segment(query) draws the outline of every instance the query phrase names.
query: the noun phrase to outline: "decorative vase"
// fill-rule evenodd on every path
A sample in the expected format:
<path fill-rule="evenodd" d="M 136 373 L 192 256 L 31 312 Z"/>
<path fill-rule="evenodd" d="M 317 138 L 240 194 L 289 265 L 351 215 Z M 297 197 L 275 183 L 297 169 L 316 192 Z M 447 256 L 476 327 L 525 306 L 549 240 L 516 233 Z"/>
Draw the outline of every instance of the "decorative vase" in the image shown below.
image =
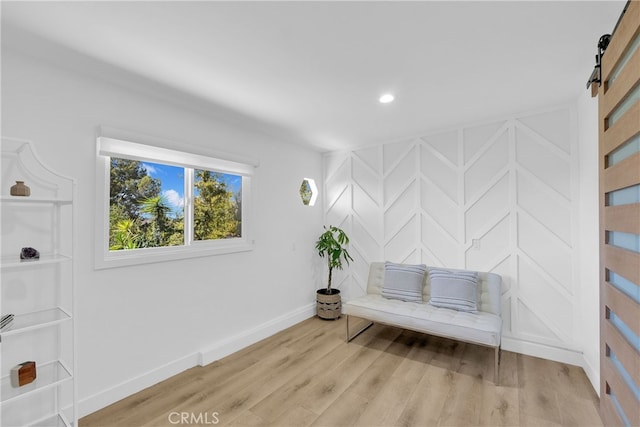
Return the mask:
<path fill-rule="evenodd" d="M 10 194 L 13 196 L 30 196 L 30 188 L 24 184 L 24 181 L 16 181 L 16 184 L 12 186 L 10 190 Z"/>
<path fill-rule="evenodd" d="M 340 290 L 336 289 L 331 289 L 331 293 L 327 293 L 327 289 L 325 288 L 317 290 L 317 314 L 319 318 L 331 320 L 338 319 L 341 315 L 341 299 Z"/>

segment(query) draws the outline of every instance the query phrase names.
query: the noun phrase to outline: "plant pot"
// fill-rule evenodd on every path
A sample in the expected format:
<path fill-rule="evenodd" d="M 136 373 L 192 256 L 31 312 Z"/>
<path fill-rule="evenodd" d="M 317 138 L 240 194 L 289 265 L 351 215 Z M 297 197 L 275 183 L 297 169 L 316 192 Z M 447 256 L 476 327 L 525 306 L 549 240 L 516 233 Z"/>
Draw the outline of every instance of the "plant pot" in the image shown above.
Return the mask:
<path fill-rule="evenodd" d="M 340 290 L 336 289 L 331 289 L 331 293 L 327 293 L 327 289 L 325 288 L 317 290 L 317 316 L 322 319 L 333 320 L 339 318 L 341 315 L 341 299 Z"/>

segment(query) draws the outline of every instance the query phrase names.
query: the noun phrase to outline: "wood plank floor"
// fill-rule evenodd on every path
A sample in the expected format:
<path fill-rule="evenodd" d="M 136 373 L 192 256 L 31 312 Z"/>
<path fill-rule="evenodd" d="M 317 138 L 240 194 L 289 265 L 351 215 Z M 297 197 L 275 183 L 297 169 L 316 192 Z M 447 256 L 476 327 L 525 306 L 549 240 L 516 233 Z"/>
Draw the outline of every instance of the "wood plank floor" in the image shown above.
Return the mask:
<path fill-rule="evenodd" d="M 500 386 L 493 385 L 493 349 L 486 348 L 381 325 L 373 326 L 348 344 L 344 340 L 345 320 L 327 321 L 311 318 L 237 353 L 203 367 L 195 367 L 81 419 L 80 427 L 111 426 L 231 425 L 236 426 L 518 426 L 602 426 L 598 411 L 598 398 L 581 368 L 504 351 L 502 355 Z"/>

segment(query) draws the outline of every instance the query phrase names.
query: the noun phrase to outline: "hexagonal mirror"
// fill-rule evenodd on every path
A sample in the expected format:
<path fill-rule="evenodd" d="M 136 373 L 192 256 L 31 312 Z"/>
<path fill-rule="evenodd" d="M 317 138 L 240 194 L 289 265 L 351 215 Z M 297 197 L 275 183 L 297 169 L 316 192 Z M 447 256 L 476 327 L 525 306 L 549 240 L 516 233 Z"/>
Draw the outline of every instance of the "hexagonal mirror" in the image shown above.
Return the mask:
<path fill-rule="evenodd" d="M 318 191 L 314 180 L 310 178 L 304 178 L 301 185 L 299 190 L 300 196 L 304 205 L 310 206 L 314 205 L 318 195 Z"/>

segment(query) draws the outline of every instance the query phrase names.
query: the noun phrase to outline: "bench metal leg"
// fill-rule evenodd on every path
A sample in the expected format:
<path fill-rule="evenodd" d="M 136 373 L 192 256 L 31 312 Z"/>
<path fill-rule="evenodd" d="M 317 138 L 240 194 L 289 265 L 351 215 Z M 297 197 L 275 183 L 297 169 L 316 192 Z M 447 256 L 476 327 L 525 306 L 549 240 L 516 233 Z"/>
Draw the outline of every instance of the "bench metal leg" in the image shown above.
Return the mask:
<path fill-rule="evenodd" d="M 499 369 L 501 354 L 501 347 L 499 346 L 495 348 L 494 365 L 494 383 L 495 385 L 499 385 Z"/>
<path fill-rule="evenodd" d="M 370 321 L 367 325 L 362 328 L 356 333 L 352 336 L 350 336 L 349 331 L 349 315 L 346 315 L 346 340 L 347 344 L 349 342 L 367 329 L 371 326 L 372 326 L 374 322 Z"/>

